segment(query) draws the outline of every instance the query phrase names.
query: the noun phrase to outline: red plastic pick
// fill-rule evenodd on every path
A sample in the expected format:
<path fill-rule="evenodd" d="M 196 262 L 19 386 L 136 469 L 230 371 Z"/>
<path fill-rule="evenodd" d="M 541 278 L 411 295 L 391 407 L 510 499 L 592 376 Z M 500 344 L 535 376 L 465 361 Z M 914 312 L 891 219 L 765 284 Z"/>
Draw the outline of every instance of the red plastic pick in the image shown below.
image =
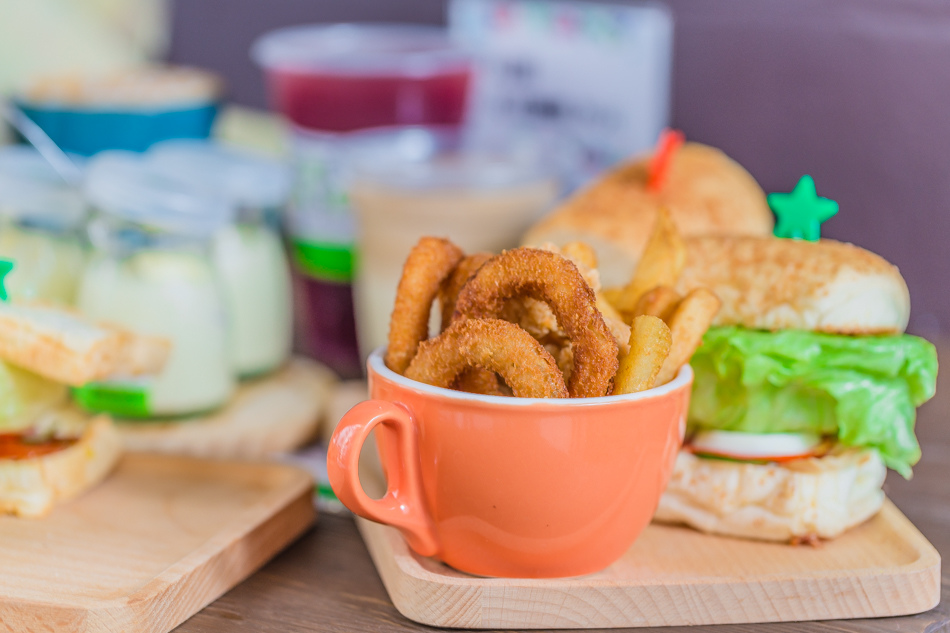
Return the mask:
<path fill-rule="evenodd" d="M 667 179 L 673 156 L 685 141 L 685 134 L 681 131 L 667 128 L 661 132 L 653 155 L 649 163 L 647 189 L 652 192 L 657 192 L 661 190 Z"/>

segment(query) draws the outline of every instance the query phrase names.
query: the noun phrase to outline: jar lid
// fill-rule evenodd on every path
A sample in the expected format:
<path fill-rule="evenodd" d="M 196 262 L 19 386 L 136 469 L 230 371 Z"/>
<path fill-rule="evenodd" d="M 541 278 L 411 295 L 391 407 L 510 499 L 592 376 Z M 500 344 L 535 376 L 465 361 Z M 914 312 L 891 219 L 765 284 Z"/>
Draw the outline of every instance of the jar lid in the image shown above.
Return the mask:
<path fill-rule="evenodd" d="M 227 200 L 163 175 L 153 168 L 142 155 L 124 151 L 108 151 L 95 155 L 87 164 L 84 189 L 88 202 L 103 213 L 151 228 L 194 237 L 209 237 L 233 219 L 235 209 Z"/>
<path fill-rule="evenodd" d="M 214 142 L 198 140 L 172 140 L 160 143 L 152 147 L 147 154 L 149 165 L 162 175 L 198 189 L 223 196 L 238 208 L 273 208 L 283 206 L 289 198 L 291 189 L 291 174 L 287 165 L 279 161 Z"/>
<path fill-rule="evenodd" d="M 258 65 L 270 69 L 304 72 L 319 71 L 341 74 L 388 74 L 410 76 L 426 76 L 469 65 L 470 56 L 451 39 L 445 29 L 431 26 L 408 24 L 312 24 L 279 29 L 265 34 L 255 41 L 251 49 L 251 57 Z"/>
<path fill-rule="evenodd" d="M 77 228 L 84 218 L 84 204 L 80 190 L 68 185 L 33 147 L 19 145 L 0 148 L 0 216 L 59 229 Z"/>

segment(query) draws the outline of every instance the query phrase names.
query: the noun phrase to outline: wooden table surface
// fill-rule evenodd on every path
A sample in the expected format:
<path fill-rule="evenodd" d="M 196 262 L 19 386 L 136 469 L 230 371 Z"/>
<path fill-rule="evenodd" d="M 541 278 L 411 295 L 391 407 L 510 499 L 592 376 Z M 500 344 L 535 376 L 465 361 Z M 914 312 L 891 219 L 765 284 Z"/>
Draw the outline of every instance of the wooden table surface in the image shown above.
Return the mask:
<path fill-rule="evenodd" d="M 433 629 L 413 623 L 399 614 L 391 603 L 351 517 L 322 514 L 316 526 L 264 568 L 176 629 L 177 633 L 254 632 L 293 633 L 309 631 L 369 632 L 386 631 L 424 631 Z M 884 488 L 889 496 L 941 553 L 944 561 L 950 560 L 950 371 L 944 371 L 939 380 L 937 396 L 918 411 L 917 435 L 923 448 L 923 460 L 915 467 L 913 480 L 907 481 L 890 472 Z M 950 631 L 950 566 L 945 561 L 942 572 L 942 601 L 934 610 L 915 616 L 865 620 L 841 620 L 824 622 L 736 625 L 713 627 L 679 627 L 656 630 L 698 633 L 708 630 L 724 633 L 731 631 L 750 633 L 764 631 L 867 632 L 890 631 L 932 633 Z M 941 359 L 950 359 L 950 344 L 941 346 Z"/>

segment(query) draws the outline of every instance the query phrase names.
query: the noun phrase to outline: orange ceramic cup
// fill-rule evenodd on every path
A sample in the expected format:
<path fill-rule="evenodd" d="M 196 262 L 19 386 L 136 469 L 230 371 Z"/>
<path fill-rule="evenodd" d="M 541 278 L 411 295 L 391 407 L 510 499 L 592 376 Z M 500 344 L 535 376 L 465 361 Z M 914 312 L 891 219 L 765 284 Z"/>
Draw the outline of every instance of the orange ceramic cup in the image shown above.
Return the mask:
<path fill-rule="evenodd" d="M 693 371 L 686 365 L 672 383 L 637 394 L 583 399 L 526 399 L 476 395 L 425 385 L 388 370 L 378 349 L 367 361 L 371 399 L 348 411 L 333 434 L 328 453 L 329 480 L 338 498 L 357 515 L 398 528 L 416 553 L 436 557 L 458 570 L 485 576 L 533 578 L 577 576 L 601 570 L 617 560 L 631 545 L 650 520 L 668 481 L 683 436 Z M 375 501 L 364 492 L 358 478 L 358 459 L 363 443 L 374 429 L 388 486 L 385 496 Z"/>

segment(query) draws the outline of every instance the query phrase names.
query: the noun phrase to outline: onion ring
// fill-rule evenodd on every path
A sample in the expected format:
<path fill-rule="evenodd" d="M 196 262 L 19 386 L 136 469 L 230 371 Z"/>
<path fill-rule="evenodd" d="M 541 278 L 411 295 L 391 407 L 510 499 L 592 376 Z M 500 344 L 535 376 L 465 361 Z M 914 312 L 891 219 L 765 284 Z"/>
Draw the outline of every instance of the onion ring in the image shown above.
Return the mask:
<path fill-rule="evenodd" d="M 510 390 L 506 392 L 503 387 L 497 376 L 494 372 L 478 367 L 475 367 L 467 369 L 460 373 L 450 388 L 460 391 L 477 394 L 499 396 L 511 396 Z"/>
<path fill-rule="evenodd" d="M 441 330 L 443 331 L 450 326 L 460 290 L 469 279 L 476 272 L 480 266 L 493 257 L 493 253 L 479 252 L 465 257 L 459 263 L 451 275 L 441 286 L 438 297 L 440 302 L 441 316 Z"/>
<path fill-rule="evenodd" d="M 514 297 L 525 296 L 547 303 L 551 308 L 559 324 L 572 341 L 574 367 L 568 385 L 570 397 L 600 397 L 610 393 L 612 380 L 618 369 L 618 346 L 596 305 L 595 294 L 573 262 L 553 252 L 529 248 L 519 248 L 504 252 L 486 262 L 464 286 L 457 301 L 454 320 L 496 318 L 501 314 L 507 302 Z"/>
<path fill-rule="evenodd" d="M 415 354 L 420 342 L 428 338 L 429 317 L 432 304 L 442 285 L 465 255 L 461 249 L 445 238 L 423 237 L 411 251 L 404 265 L 391 317 L 385 363 L 393 371 L 403 374 Z"/>
<path fill-rule="evenodd" d="M 470 319 L 454 323 L 438 337 L 421 343 L 405 374 L 407 378 L 439 387 L 449 388 L 466 369 L 476 367 L 499 373 L 511 389 L 515 397 L 538 398 L 567 398 L 568 392 L 563 377 L 553 358 L 532 336 L 515 324 L 498 319 Z"/>
<path fill-rule="evenodd" d="M 494 254 L 487 252 L 480 252 L 464 257 L 450 276 L 442 285 L 438 294 L 441 314 L 441 331 L 445 331 L 451 324 L 458 295 L 462 287 L 481 265 L 491 258 Z M 501 396 L 508 395 L 503 391 L 495 373 L 481 368 L 470 368 L 459 375 L 452 388 L 458 390 L 470 393 Z"/>

